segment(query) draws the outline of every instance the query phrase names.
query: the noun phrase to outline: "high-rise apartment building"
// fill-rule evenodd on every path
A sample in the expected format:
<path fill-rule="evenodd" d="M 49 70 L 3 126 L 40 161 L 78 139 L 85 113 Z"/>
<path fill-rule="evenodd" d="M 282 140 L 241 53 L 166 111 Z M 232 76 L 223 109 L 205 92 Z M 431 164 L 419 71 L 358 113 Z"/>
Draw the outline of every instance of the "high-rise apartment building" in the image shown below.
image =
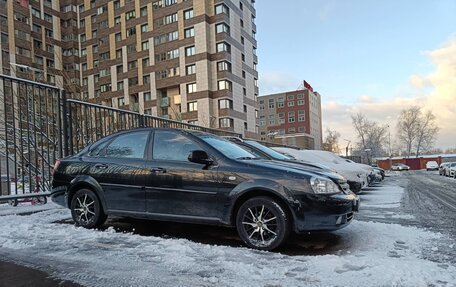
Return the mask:
<path fill-rule="evenodd" d="M 258 98 L 259 110 L 259 128 L 261 140 L 268 141 L 309 149 L 321 149 L 322 141 L 321 99 L 321 95 L 312 89 L 310 85 L 304 82 L 303 88 L 298 90 L 269 95 L 262 96 Z"/>
<path fill-rule="evenodd" d="M 258 95 L 257 78 L 256 34 L 254 0 L 248 0 L 96 0 L 29 0 L 0 1 L 0 15 L 2 56 L 0 60 L 0 67 L 4 74 L 53 83 L 64 88 L 73 98 L 210 127 L 235 131 L 251 137 L 257 132 L 256 119 L 256 99 Z"/>

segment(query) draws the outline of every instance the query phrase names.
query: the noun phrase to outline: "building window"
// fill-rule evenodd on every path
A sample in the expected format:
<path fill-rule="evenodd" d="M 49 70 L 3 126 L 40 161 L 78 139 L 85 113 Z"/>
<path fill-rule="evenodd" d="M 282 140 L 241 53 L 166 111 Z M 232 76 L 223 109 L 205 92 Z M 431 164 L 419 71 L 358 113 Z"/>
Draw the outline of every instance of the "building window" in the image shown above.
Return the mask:
<path fill-rule="evenodd" d="M 269 99 L 268 101 L 268 105 L 269 109 L 274 109 L 275 107 L 275 100 L 273 99 Z"/>
<path fill-rule="evenodd" d="M 144 92 L 143 96 L 144 102 L 149 101 L 152 99 L 151 96 L 151 92 Z"/>
<path fill-rule="evenodd" d="M 230 27 L 225 23 L 218 23 L 220 24 L 216 24 L 216 33 L 227 33 L 229 36 L 230 32 Z"/>
<path fill-rule="evenodd" d="M 228 128 L 233 127 L 234 123 L 234 120 L 230 118 L 222 118 L 219 120 L 219 124 L 220 128 Z"/>
<path fill-rule="evenodd" d="M 228 43 L 224 42 L 220 42 L 216 44 L 216 52 L 226 52 L 230 53 L 231 49 L 231 47 Z"/>
<path fill-rule="evenodd" d="M 187 104 L 188 108 L 189 113 L 190 112 L 199 110 L 197 108 L 197 103 L 196 101 L 194 102 L 190 102 Z"/>
<path fill-rule="evenodd" d="M 121 7 L 120 2 L 120 0 L 116 0 L 115 2 L 114 0 L 114 9 L 116 10 L 120 8 Z"/>
<path fill-rule="evenodd" d="M 145 25 L 141 25 L 141 32 L 143 33 L 148 32 L 148 24 L 143 24 Z"/>
<path fill-rule="evenodd" d="M 265 126 L 266 124 L 266 120 L 265 116 L 260 116 L 259 119 L 259 126 Z"/>
<path fill-rule="evenodd" d="M 148 12 L 147 14 L 147 6 L 143 6 L 145 7 L 141 7 L 140 10 L 140 14 L 142 17 L 147 16 Z"/>
<path fill-rule="evenodd" d="M 279 97 L 277 101 L 277 107 L 279 108 L 283 108 L 284 106 L 284 99 L 283 97 Z"/>
<path fill-rule="evenodd" d="M 111 91 L 111 84 L 102 84 L 104 85 L 100 85 L 100 91 L 103 92 L 107 92 Z"/>
<path fill-rule="evenodd" d="M 150 75 L 144 75 L 143 78 L 143 84 L 145 85 L 150 84 Z"/>
<path fill-rule="evenodd" d="M 268 124 L 271 125 L 275 125 L 275 115 L 271 114 L 273 115 L 269 115 L 268 118 Z"/>
<path fill-rule="evenodd" d="M 247 96 L 247 92 L 246 88 L 243 88 L 243 95 L 246 96 Z"/>
<path fill-rule="evenodd" d="M 128 28 L 126 31 L 127 38 L 128 37 L 135 35 L 136 35 L 136 27 L 131 27 L 133 28 Z"/>
<path fill-rule="evenodd" d="M 287 105 L 289 106 L 287 107 L 292 107 L 296 104 L 295 103 L 294 101 L 288 101 Z"/>
<path fill-rule="evenodd" d="M 303 99 L 301 99 L 297 101 L 297 104 L 300 105 L 304 105 L 305 104 L 305 100 Z"/>
<path fill-rule="evenodd" d="M 241 44 L 244 45 L 245 44 L 245 40 L 244 37 L 241 36 Z"/>
<path fill-rule="evenodd" d="M 218 82 L 218 90 L 232 90 L 232 83 L 230 81 L 226 80 L 221 80 L 219 81 Z"/>
<path fill-rule="evenodd" d="M 278 124 L 284 124 L 285 122 L 285 115 L 282 111 L 282 113 L 278 113 Z"/>
<path fill-rule="evenodd" d="M 193 27 L 189 28 L 184 30 L 184 34 L 185 38 L 190 38 L 195 36 L 195 32 Z"/>
<path fill-rule="evenodd" d="M 288 113 L 288 122 L 291 123 L 295 122 L 295 112 L 293 111 L 289 112 Z"/>
<path fill-rule="evenodd" d="M 114 21 L 116 25 L 121 23 L 121 18 L 122 17 L 118 16 L 114 18 Z"/>
<path fill-rule="evenodd" d="M 186 66 L 186 75 L 191 75 L 196 73 L 196 66 L 197 65 L 194 64 Z"/>
<path fill-rule="evenodd" d="M 304 122 L 305 120 L 305 111 L 303 110 L 299 110 L 298 113 L 298 122 Z"/>
<path fill-rule="evenodd" d="M 241 56 L 242 61 L 245 62 L 245 54 L 242 53 Z"/>
<path fill-rule="evenodd" d="M 247 105 L 243 105 L 243 110 L 246 114 L 247 112 Z"/>
<path fill-rule="evenodd" d="M 116 73 L 118 74 L 123 73 L 123 65 L 121 65 L 123 64 L 116 66 Z"/>
<path fill-rule="evenodd" d="M 185 10 L 184 13 L 184 19 L 187 20 L 193 18 L 194 14 L 193 13 L 193 9 L 187 9 L 189 10 Z"/>
<path fill-rule="evenodd" d="M 295 133 L 295 127 L 291 127 L 289 128 L 288 129 L 288 133 Z"/>
<path fill-rule="evenodd" d="M 197 89 L 196 83 L 189 83 L 191 84 L 187 84 L 187 93 L 194 93 L 198 90 Z"/>
<path fill-rule="evenodd" d="M 120 97 L 118 98 L 117 99 L 118 107 L 124 106 L 125 104 L 125 99 L 124 97 Z"/>
<path fill-rule="evenodd" d="M 119 32 L 115 34 L 115 40 L 116 42 L 120 42 L 122 40 L 121 35 L 121 33 Z"/>
<path fill-rule="evenodd" d="M 141 45 L 142 47 L 142 51 L 150 50 L 149 49 L 149 42 L 148 40 L 141 43 L 143 44 Z"/>
<path fill-rule="evenodd" d="M 143 68 L 146 67 L 150 66 L 150 62 L 149 58 L 143 58 L 142 61 L 142 66 Z"/>
<path fill-rule="evenodd" d="M 288 95 L 287 98 L 288 101 L 294 101 L 294 95 Z"/>
<path fill-rule="evenodd" d="M 136 16 L 135 10 L 130 11 L 126 12 L 125 17 L 125 18 L 127 21 L 131 19 L 134 19 Z"/>
<path fill-rule="evenodd" d="M 128 62 L 128 68 L 129 70 L 134 69 L 137 67 L 137 60 L 133 60 L 133 61 Z"/>
<path fill-rule="evenodd" d="M 219 109 L 233 109 L 233 101 L 228 99 L 223 99 L 219 100 Z"/>
<path fill-rule="evenodd" d="M 119 91 L 124 89 L 124 82 L 123 81 L 119 81 L 118 83 L 117 81 L 117 90 Z"/>
<path fill-rule="evenodd" d="M 196 54 L 196 51 L 195 46 L 189 46 L 191 47 L 186 47 L 185 50 L 185 55 L 187 56 L 191 56 Z"/>
<path fill-rule="evenodd" d="M 227 71 L 231 72 L 231 63 L 230 63 L 226 61 L 219 61 L 221 62 L 217 62 L 217 71 L 221 72 L 222 71 Z"/>
<path fill-rule="evenodd" d="M 144 112 L 145 115 L 152 115 L 152 110 L 150 107 L 149 109 L 145 109 Z"/>
<path fill-rule="evenodd" d="M 121 59 L 122 57 L 122 49 L 117 49 L 116 52 L 116 59 Z"/>
<path fill-rule="evenodd" d="M 128 81 L 129 86 L 134 86 L 138 85 L 138 77 L 132 77 L 134 78 L 129 78 Z"/>
<path fill-rule="evenodd" d="M 215 6 L 215 12 L 216 16 L 218 14 L 224 14 L 229 15 L 229 8 L 224 4 L 220 4 Z"/>

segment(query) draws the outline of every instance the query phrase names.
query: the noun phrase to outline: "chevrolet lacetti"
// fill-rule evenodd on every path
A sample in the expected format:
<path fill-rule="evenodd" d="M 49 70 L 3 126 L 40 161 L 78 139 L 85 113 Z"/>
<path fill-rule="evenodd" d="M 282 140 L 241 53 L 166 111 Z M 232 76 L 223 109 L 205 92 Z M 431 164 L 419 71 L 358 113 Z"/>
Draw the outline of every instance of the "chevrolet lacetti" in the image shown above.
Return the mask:
<path fill-rule="evenodd" d="M 271 250 L 281 245 L 292 231 L 298 233 L 320 230 L 334 230 L 347 226 L 352 220 L 359 207 L 359 198 L 349 190 L 342 187 L 337 175 L 332 176 L 311 168 L 307 169 L 300 167 L 258 158 L 250 152 L 223 138 L 203 132 L 174 129 L 143 128 L 120 132 L 106 137 L 90 145 L 77 154 L 57 161 L 54 168 L 52 197 L 53 201 L 70 209 L 75 224 L 88 228 L 95 228 L 102 225 L 110 215 L 168 221 L 235 226 L 243 242 L 251 248 Z"/>

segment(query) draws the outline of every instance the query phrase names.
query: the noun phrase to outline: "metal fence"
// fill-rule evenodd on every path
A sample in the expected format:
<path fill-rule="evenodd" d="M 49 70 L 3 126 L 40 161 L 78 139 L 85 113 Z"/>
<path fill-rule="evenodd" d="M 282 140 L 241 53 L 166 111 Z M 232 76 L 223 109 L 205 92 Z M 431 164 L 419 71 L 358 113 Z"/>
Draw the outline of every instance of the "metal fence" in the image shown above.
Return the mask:
<path fill-rule="evenodd" d="M 12 77 L 0 75 L 0 167 L 1 177 L 0 192 L 1 196 L 13 196 L 20 197 L 25 194 L 49 190 L 51 181 L 52 167 L 56 159 L 63 156 L 62 117 L 62 110 L 61 91 L 54 87 Z"/>
<path fill-rule="evenodd" d="M 196 130 L 207 132 L 219 135 L 240 136 L 240 134 L 222 130 L 213 129 L 124 110 L 104 106 L 66 98 L 65 92 L 55 87 L 23 79 L 16 78 L 0 74 L 0 172 L 1 176 L 0 189 L 0 202 L 8 199 L 29 198 L 33 192 L 33 197 L 47 195 L 51 186 L 53 165 L 57 159 L 76 153 L 89 144 L 103 137 L 121 130 L 143 127 L 163 127 Z"/>

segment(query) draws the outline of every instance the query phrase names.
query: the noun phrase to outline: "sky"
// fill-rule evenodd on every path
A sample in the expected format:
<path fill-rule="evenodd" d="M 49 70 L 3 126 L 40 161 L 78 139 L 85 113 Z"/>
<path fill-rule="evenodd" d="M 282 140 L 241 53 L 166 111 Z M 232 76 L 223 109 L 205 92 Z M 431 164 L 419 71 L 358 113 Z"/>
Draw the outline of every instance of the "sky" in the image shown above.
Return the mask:
<path fill-rule="evenodd" d="M 370 119 L 389 126 L 394 145 L 397 117 L 401 109 L 417 104 L 425 110 L 431 110 L 436 116 L 440 130 L 436 143 L 439 148 L 456 148 L 456 0 L 427 1 L 423 0 L 383 0 L 288 0 L 280 3 L 272 0 L 257 0 L 255 4 L 258 47 L 258 63 L 260 95 L 296 90 L 304 79 L 322 95 L 323 129 L 329 128 L 341 132 L 341 145 L 345 139 L 356 141 L 356 137 L 350 115 L 362 111 Z"/>

